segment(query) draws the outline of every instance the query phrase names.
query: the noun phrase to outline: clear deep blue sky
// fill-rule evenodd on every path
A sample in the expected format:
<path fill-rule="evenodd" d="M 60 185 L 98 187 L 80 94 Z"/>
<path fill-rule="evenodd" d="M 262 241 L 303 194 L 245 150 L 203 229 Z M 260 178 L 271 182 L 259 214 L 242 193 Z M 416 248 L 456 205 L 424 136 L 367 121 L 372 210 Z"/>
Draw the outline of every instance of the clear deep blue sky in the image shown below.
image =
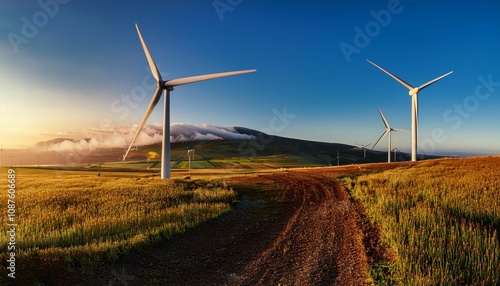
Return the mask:
<path fill-rule="evenodd" d="M 171 122 L 225 126 L 241 126 L 264 131 L 272 130 L 277 135 L 311 140 L 352 144 L 374 143 L 385 129 L 376 109 L 380 107 L 393 127 L 410 130 L 410 99 L 407 89 L 365 61 L 371 60 L 413 85 L 418 86 L 449 71 L 455 72 L 419 93 L 420 108 L 419 137 L 421 154 L 437 152 L 452 153 L 500 154 L 500 2 L 496 1 L 357 1 L 262 1 L 241 0 L 199 1 L 89 1 L 65 0 L 17 1 L 9 0 L 0 2 L 0 142 L 5 146 L 24 146 L 56 137 L 83 137 L 91 128 L 101 128 L 103 122 L 119 126 L 139 124 L 152 95 L 150 73 L 134 26 L 137 22 L 164 79 L 243 69 L 257 69 L 256 73 L 176 87 L 171 99 Z M 398 133 L 393 135 L 393 146 L 410 152 L 410 134 Z M 162 124 L 162 108 L 160 103 L 147 123 Z M 283 113 L 284 108 L 290 116 L 283 121 L 275 120 L 277 110 Z M 384 151 L 387 145 L 385 138 L 376 148 Z M 341 50 L 350 45 L 351 53 Z M 127 103 L 124 98 L 134 93 Z"/>

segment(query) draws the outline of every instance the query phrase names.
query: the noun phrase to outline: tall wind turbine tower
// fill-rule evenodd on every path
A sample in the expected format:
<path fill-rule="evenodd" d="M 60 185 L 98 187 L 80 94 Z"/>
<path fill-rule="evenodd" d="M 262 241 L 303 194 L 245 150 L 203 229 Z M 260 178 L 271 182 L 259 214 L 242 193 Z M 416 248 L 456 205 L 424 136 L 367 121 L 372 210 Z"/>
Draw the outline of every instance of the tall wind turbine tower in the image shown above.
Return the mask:
<path fill-rule="evenodd" d="M 406 130 L 404 130 L 390 127 L 389 123 L 388 122 L 384 116 L 380 109 L 378 109 L 379 113 L 384 124 L 386 128 L 384 132 L 376 142 L 373 146 L 372 149 L 376 146 L 379 141 L 386 135 L 388 134 L 389 135 L 388 140 L 388 162 L 391 162 L 391 133 L 392 131 L 405 132 L 410 133 Z"/>
<path fill-rule="evenodd" d="M 163 123 L 163 136 L 162 147 L 161 170 L 161 179 L 170 179 L 170 92 L 173 91 L 175 86 L 176 86 L 223 77 L 255 72 L 257 70 L 245 70 L 195 76 L 169 80 L 164 81 L 161 76 L 159 71 L 148 49 L 137 24 L 136 25 L 136 29 L 150 68 L 153 75 L 157 82 L 157 88 L 154 94 L 134 137 L 133 138 L 127 151 L 123 158 L 124 161 L 135 141 L 142 130 L 147 120 L 160 99 L 163 91 L 165 95 L 164 100 Z"/>
<path fill-rule="evenodd" d="M 417 161 L 417 154 L 418 120 L 418 92 L 422 90 L 426 87 L 447 76 L 454 72 L 451 71 L 422 85 L 418 87 L 414 87 L 409 84 L 398 77 L 379 66 L 369 60 L 366 60 L 371 64 L 378 68 L 393 78 L 404 86 L 409 89 L 409 94 L 412 98 L 412 121 L 411 125 L 412 129 L 412 161 Z"/>

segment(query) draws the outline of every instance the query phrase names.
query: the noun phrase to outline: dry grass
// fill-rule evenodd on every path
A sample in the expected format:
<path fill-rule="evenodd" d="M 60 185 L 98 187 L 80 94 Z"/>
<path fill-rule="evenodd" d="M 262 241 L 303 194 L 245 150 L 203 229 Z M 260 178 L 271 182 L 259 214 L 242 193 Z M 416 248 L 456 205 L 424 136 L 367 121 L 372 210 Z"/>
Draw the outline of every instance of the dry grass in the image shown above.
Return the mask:
<path fill-rule="evenodd" d="M 25 172 L 21 168 L 17 173 L 16 213 L 17 229 L 17 257 L 23 259 L 35 257 L 47 260 L 72 260 L 99 259 L 113 260 L 135 246 L 167 239 L 199 224 L 229 211 L 237 194 L 222 181 L 208 181 L 188 182 L 180 180 L 166 181 L 149 178 L 117 178 L 75 175 L 58 176 L 56 172 Z M 0 238 L 0 247 L 6 250 L 8 239 L 3 231 Z M 1 215 L 0 220 L 1 225 L 7 225 L 7 216 Z M 4 191 L 0 197 L 0 201 L 8 201 Z M 5 252 L 1 257 L 2 261 L 6 260 Z"/>
<path fill-rule="evenodd" d="M 500 280 L 500 175 L 498 171 L 499 157 L 454 159 L 426 161 L 410 168 L 390 170 L 375 174 L 364 175 L 356 178 L 343 178 L 346 185 L 350 190 L 351 196 L 362 202 L 373 222 L 381 226 L 383 240 L 399 255 L 396 263 L 390 267 L 393 276 L 405 285 L 498 285 Z"/>

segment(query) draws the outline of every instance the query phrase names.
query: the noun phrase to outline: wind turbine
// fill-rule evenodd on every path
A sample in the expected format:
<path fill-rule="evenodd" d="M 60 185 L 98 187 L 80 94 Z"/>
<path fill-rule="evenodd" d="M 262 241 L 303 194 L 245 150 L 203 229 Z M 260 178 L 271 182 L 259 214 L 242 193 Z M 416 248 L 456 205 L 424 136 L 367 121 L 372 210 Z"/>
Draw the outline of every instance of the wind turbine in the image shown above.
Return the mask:
<path fill-rule="evenodd" d="M 412 98 L 412 121 L 411 125 L 412 129 L 412 161 L 417 161 L 417 148 L 418 126 L 418 92 L 430 85 L 454 72 L 451 71 L 422 85 L 418 87 L 414 87 L 409 84 L 381 67 L 377 65 L 369 60 L 367 61 L 387 74 L 393 78 L 404 86 L 409 89 L 409 94 Z"/>
<path fill-rule="evenodd" d="M 394 149 L 393 147 L 394 157 L 394 162 L 398 161 L 397 160 L 397 154 L 398 150 L 400 152 L 402 151 L 400 150 L 399 149 L 395 147 Z"/>
<path fill-rule="evenodd" d="M 337 160 L 337 166 L 339 166 L 340 160 L 341 156 L 340 158 L 339 151 L 337 151 L 337 157 L 332 160 Z"/>
<path fill-rule="evenodd" d="M 364 158 L 366 158 L 366 147 L 367 147 L 372 143 L 370 143 L 366 144 L 362 145 L 364 144 L 356 144 L 357 146 L 361 148 L 364 152 Z"/>
<path fill-rule="evenodd" d="M 157 82 L 157 88 L 146 111 L 134 137 L 133 138 L 127 151 L 123 158 L 124 161 L 138 136 L 142 130 L 147 120 L 160 99 L 162 91 L 165 92 L 163 118 L 163 136 L 162 147 L 161 170 L 161 179 L 170 179 L 170 92 L 173 91 L 175 86 L 187 84 L 201 81 L 247 73 L 255 72 L 257 70 L 245 70 L 202 75 L 182 78 L 163 81 L 159 71 L 148 49 L 137 24 L 135 25 L 136 29 L 144 51 L 150 68 L 153 75 Z"/>
<path fill-rule="evenodd" d="M 372 149 L 376 146 L 379 141 L 386 135 L 389 134 L 388 141 L 388 162 L 391 162 L 391 133 L 392 131 L 405 132 L 409 132 L 406 130 L 404 130 L 390 127 L 389 123 L 388 122 L 379 108 L 378 110 L 386 129 L 384 132 L 376 142 L 373 146 Z"/>

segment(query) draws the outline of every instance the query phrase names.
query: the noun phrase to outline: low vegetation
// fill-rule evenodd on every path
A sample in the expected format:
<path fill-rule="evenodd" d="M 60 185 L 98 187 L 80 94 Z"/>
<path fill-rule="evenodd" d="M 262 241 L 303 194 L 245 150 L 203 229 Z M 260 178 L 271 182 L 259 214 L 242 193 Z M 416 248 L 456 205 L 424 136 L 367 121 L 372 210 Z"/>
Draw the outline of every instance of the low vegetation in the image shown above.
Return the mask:
<path fill-rule="evenodd" d="M 96 260 L 114 260 L 134 246 L 160 241 L 182 233 L 204 221 L 217 217 L 229 211 L 237 194 L 222 181 L 196 181 L 192 182 L 179 180 L 163 181 L 153 178 L 126 178 L 73 175 L 60 175 L 56 172 L 32 173 L 18 169 L 17 174 L 16 210 L 17 232 L 17 258 L 26 259 L 34 257 L 43 260 L 61 260 L 72 263 L 91 263 Z M 6 250 L 8 239 L 3 231 L 0 240 L 0 248 Z M 0 216 L 0 224 L 7 225 L 7 216 Z M 7 201 L 6 192 L 1 197 L 3 201 Z M 5 252 L 1 258 L 5 262 Z"/>
<path fill-rule="evenodd" d="M 358 177 L 348 176 L 343 179 L 353 198 L 363 204 L 374 224 L 381 227 L 383 242 L 397 254 L 395 263 L 388 265 L 380 265 L 373 267 L 372 274 L 381 284 L 426 285 L 500 285 L 500 176 L 498 172 L 499 157 L 489 158 L 453 159 L 423 162 L 415 166 L 363 175 Z"/>

